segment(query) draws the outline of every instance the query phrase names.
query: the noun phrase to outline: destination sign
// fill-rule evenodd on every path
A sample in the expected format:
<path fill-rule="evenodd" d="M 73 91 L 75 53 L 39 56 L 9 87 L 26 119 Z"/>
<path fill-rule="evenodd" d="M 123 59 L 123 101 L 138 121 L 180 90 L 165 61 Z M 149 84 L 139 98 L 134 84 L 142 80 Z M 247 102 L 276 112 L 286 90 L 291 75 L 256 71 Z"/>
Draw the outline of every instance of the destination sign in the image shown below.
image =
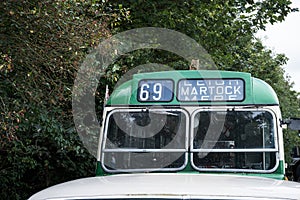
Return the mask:
<path fill-rule="evenodd" d="M 243 79 L 234 79 L 194 79 L 180 80 L 178 83 L 177 99 L 180 101 L 219 101 L 243 101 L 245 97 L 245 85 Z"/>
<path fill-rule="evenodd" d="M 172 101 L 173 97 L 174 83 L 172 80 L 168 80 L 164 79 L 165 80 L 155 79 L 146 79 L 139 81 L 137 96 L 138 101 L 143 102 L 167 102 Z"/>

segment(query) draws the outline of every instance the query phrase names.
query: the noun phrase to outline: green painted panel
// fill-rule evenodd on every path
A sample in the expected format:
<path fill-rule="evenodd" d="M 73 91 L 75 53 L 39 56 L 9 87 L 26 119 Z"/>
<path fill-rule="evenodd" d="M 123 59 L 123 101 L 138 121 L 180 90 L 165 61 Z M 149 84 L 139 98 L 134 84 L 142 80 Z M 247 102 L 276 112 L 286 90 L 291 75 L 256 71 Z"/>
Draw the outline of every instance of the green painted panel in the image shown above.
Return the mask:
<path fill-rule="evenodd" d="M 275 92 L 272 87 L 262 80 L 256 78 L 252 78 L 253 86 L 253 99 L 254 103 L 267 104 L 279 104 L 279 101 L 277 96 Z"/>
<path fill-rule="evenodd" d="M 265 82 L 259 79 L 251 77 L 251 74 L 242 72 L 221 71 L 209 70 L 179 70 L 177 71 L 168 71 L 148 73 L 143 73 L 134 75 L 132 80 L 126 82 L 118 87 L 111 95 L 107 105 L 145 105 L 149 104 L 168 105 L 252 105 L 256 104 L 263 105 L 278 105 L 279 103 L 277 96 L 273 89 Z M 219 101 L 214 102 L 214 101 L 201 102 L 193 101 L 186 102 L 180 101 L 176 98 L 178 91 L 178 83 L 180 80 L 191 79 L 228 79 L 230 78 L 237 79 L 241 79 L 245 82 L 245 86 L 244 93 L 245 97 L 243 101 L 235 101 L 237 102 L 229 101 L 225 102 Z M 154 79 L 160 79 L 158 80 L 166 79 L 174 81 L 174 98 L 169 102 L 140 102 L 137 100 L 138 94 L 138 85 L 140 80 L 145 80 Z"/>

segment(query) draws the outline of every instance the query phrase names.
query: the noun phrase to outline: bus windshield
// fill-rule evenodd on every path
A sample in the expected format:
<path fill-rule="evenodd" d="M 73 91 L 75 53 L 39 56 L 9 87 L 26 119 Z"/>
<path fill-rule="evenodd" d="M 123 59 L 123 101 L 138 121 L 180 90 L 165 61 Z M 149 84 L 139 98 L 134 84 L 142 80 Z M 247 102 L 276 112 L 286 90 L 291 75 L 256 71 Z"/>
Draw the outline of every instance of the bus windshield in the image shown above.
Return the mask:
<path fill-rule="evenodd" d="M 151 110 L 135 109 L 125 110 L 115 110 L 110 113 L 108 117 L 106 133 L 103 152 L 103 158 L 104 168 L 108 171 L 131 171 L 146 170 L 165 169 L 178 170 L 184 167 L 186 163 L 186 155 L 188 143 L 187 138 L 188 118 L 186 112 L 180 109 L 166 110 L 153 109 Z"/>
<path fill-rule="evenodd" d="M 102 164 L 104 169 L 109 172 L 130 171 L 178 171 L 185 168 L 189 160 L 193 168 L 199 171 L 232 171 L 255 172 L 273 172 L 279 164 L 278 157 L 278 150 L 277 137 L 274 114 L 270 111 L 266 110 L 249 109 L 231 110 L 205 110 L 197 108 L 181 109 L 167 109 L 115 109 L 108 114 L 102 150 Z"/>
<path fill-rule="evenodd" d="M 230 169 L 251 171 L 260 170 L 270 171 L 276 166 L 276 155 L 277 149 L 274 119 L 273 115 L 269 111 L 249 110 L 241 110 L 239 111 L 199 111 L 194 114 L 193 121 L 193 143 L 191 144 L 193 153 L 193 157 L 192 161 L 195 168 L 199 170 L 222 169 Z"/>

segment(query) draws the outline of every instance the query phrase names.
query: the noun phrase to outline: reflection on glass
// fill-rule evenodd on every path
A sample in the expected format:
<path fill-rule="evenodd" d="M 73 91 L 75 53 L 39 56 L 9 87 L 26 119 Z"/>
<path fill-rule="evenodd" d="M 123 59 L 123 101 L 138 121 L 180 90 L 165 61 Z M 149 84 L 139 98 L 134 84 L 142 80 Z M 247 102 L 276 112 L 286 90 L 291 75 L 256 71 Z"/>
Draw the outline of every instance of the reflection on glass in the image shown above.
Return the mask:
<path fill-rule="evenodd" d="M 107 143 L 105 148 L 126 148 L 149 149 L 160 149 L 164 148 L 171 149 L 185 149 L 185 115 L 179 111 L 173 112 L 161 112 L 157 111 L 152 113 L 146 112 L 116 112 L 111 115 L 109 119 L 109 124 L 107 132 L 107 137 L 111 143 Z"/>
<path fill-rule="evenodd" d="M 131 152 L 107 152 L 104 156 L 104 160 L 105 168 L 112 171 L 117 170 L 140 170 L 163 169 L 163 168 L 168 169 L 178 169 L 182 167 L 185 163 L 185 154 L 181 152 L 151 152 L 145 153 L 139 152 L 141 153 Z"/>
<path fill-rule="evenodd" d="M 274 143 L 274 126 L 273 119 L 272 115 L 268 112 L 264 111 L 230 111 L 226 112 L 220 111 L 208 111 L 206 112 L 200 112 L 195 115 L 194 120 L 196 120 L 194 130 L 194 149 L 203 148 L 203 142 L 212 143 L 214 149 L 230 149 L 234 148 L 237 149 L 260 148 L 275 148 Z M 211 134 L 215 134 L 212 137 Z"/>
<path fill-rule="evenodd" d="M 207 168 L 216 169 L 220 168 L 235 169 L 272 170 L 276 164 L 276 153 L 274 133 L 274 120 L 270 112 L 264 111 L 201 111 L 196 114 L 194 118 L 193 145 L 192 152 L 194 150 L 192 162 L 199 169 Z"/>
<path fill-rule="evenodd" d="M 195 166 L 199 169 L 206 169 L 204 168 L 213 169 L 230 169 L 255 170 L 270 170 L 274 168 L 276 164 L 276 160 L 275 153 L 271 152 L 212 152 L 210 153 L 194 153 L 193 158 L 193 162 Z"/>
<path fill-rule="evenodd" d="M 157 169 L 167 168 L 180 169 L 186 162 L 186 151 L 187 147 L 186 134 L 186 115 L 180 111 L 157 110 L 155 110 L 121 111 L 123 110 L 115 111 L 109 116 L 106 133 L 107 135 L 104 146 L 103 163 L 106 169 L 111 170 L 116 170 Z"/>

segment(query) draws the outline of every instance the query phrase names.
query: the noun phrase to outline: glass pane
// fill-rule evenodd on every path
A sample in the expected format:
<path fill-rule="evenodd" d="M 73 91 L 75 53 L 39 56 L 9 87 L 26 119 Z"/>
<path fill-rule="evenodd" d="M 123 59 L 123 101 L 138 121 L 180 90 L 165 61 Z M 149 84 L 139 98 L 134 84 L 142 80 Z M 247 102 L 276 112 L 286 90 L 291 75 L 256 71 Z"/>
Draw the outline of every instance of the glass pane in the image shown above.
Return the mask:
<path fill-rule="evenodd" d="M 172 168 L 177 169 L 182 167 L 185 163 L 185 158 L 186 154 L 183 152 L 176 153 L 172 152 L 155 152 L 139 153 L 117 152 L 119 153 L 114 152 L 104 153 L 104 160 L 105 168 L 109 170 L 126 170 L 149 169 L 155 169 Z"/>
<path fill-rule="evenodd" d="M 274 137 L 274 126 L 273 117 L 268 111 L 208 111 L 197 113 L 194 118 L 194 132 L 193 149 L 244 149 L 267 148 L 275 148 Z"/>
<path fill-rule="evenodd" d="M 186 127 L 186 119 L 185 114 L 178 111 L 159 111 L 145 112 L 140 111 L 138 112 L 116 112 L 111 115 L 108 122 L 107 139 L 105 148 L 112 149 L 181 149 L 185 149 L 185 145 L 186 141 L 185 137 Z"/>
<path fill-rule="evenodd" d="M 130 111 L 114 111 L 109 118 L 107 132 L 106 130 L 107 137 L 105 141 L 104 153 L 102 159 L 104 167 L 108 170 L 127 170 L 160 169 L 167 168 L 178 169 L 185 165 L 187 147 L 186 134 L 186 115 L 180 111 L 157 110 L 143 111 L 145 110 L 136 111 L 138 110 Z"/>
<path fill-rule="evenodd" d="M 213 169 L 228 169 L 261 170 L 270 170 L 274 168 L 276 164 L 276 152 L 268 152 L 264 153 L 260 152 L 246 152 L 238 153 L 228 152 L 223 153 L 193 153 L 193 162 L 197 168 L 202 169 L 208 168 Z"/>

